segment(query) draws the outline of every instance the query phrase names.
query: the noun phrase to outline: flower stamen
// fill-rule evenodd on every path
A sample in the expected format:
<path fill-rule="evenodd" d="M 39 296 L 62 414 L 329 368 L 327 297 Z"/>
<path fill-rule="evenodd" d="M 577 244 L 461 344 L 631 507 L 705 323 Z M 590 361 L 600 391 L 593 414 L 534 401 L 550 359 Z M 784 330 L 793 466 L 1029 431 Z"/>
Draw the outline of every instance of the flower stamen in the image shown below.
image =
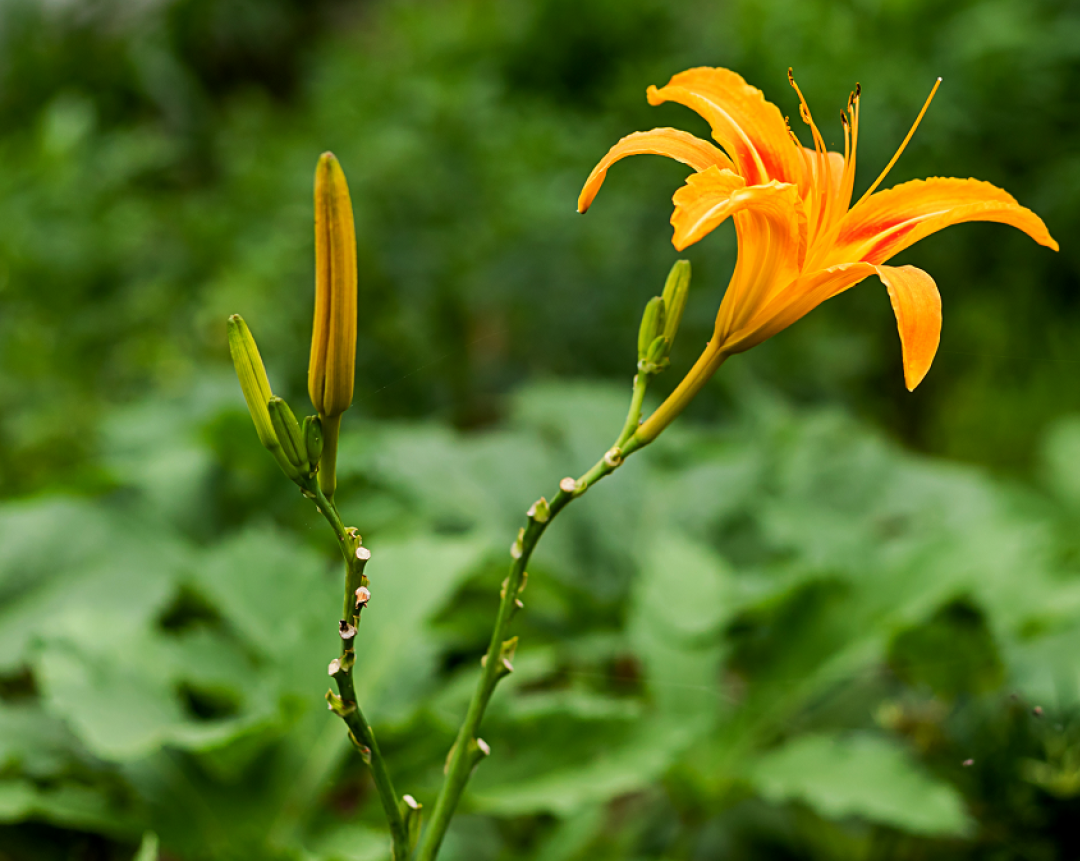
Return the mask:
<path fill-rule="evenodd" d="M 814 122 L 807 102 L 793 75 L 793 69 L 789 67 L 788 78 L 800 101 L 800 117 L 810 127 L 818 164 L 818 169 L 824 176 L 824 184 L 813 183 L 813 196 L 811 210 L 816 216 L 811 233 L 809 245 L 813 245 L 815 239 L 822 228 L 829 223 L 829 214 L 832 197 L 832 172 L 827 147 L 819 130 Z"/>
<path fill-rule="evenodd" d="M 942 81 L 942 77 L 938 77 L 930 93 L 907 135 L 892 158 L 881 173 L 855 205 L 857 206 L 873 193 L 885 178 L 898 160 L 915 133 Z"/>

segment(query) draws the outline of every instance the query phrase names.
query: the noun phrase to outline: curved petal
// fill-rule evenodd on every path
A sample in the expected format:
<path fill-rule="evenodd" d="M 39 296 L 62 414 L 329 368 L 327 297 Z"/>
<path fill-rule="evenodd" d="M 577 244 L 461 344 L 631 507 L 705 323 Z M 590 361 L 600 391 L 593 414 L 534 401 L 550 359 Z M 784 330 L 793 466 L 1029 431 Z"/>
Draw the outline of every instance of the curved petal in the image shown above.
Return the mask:
<path fill-rule="evenodd" d="M 774 180 L 801 185 L 805 177 L 800 147 L 792 139 L 785 120 L 776 106 L 766 100 L 761 91 L 749 85 L 741 76 L 727 69 L 702 67 L 688 70 L 675 75 L 664 88 L 650 87 L 647 92 L 648 101 L 654 106 L 670 100 L 693 109 L 709 122 L 714 137 L 729 154 L 748 185 L 761 184 Z"/>
<path fill-rule="evenodd" d="M 873 195 L 854 207 L 839 224 L 835 247 L 829 257 L 833 260 L 861 260 L 873 263 L 881 263 L 923 238 L 947 226 L 968 221 L 989 221 L 1009 224 L 1023 231 L 1038 243 L 1057 250 L 1058 244 L 1050 235 L 1043 221 L 1032 211 L 1022 206 L 1008 193 L 989 183 L 972 179 L 933 178 L 911 181 Z"/>
<path fill-rule="evenodd" d="M 775 294 L 772 299 L 761 307 L 745 324 L 726 338 L 722 349 L 730 353 L 745 351 L 771 337 L 796 322 L 823 302 L 855 285 L 867 277 L 876 273 L 877 267 L 865 263 L 858 262 L 838 265 L 800 276 Z"/>
<path fill-rule="evenodd" d="M 797 186 L 773 181 L 765 185 L 747 187 L 741 177 L 728 170 L 714 168 L 690 176 L 674 196 L 675 210 L 671 219 L 674 229 L 673 243 L 679 251 L 705 236 L 730 216 L 734 220 L 738 238 L 738 261 L 717 315 L 715 335 L 722 340 L 728 333 L 739 327 L 778 290 L 796 277 L 805 247 L 805 215 L 799 201 Z"/>
<path fill-rule="evenodd" d="M 788 224 L 796 214 L 797 187 L 773 181 L 764 185 L 748 186 L 742 177 L 730 171 L 714 167 L 691 175 L 673 197 L 675 208 L 671 220 L 674 229 L 673 244 L 679 252 L 701 239 L 729 217 L 751 207 L 765 215 Z M 743 246 L 753 241 L 753 236 L 740 237 L 740 253 Z"/>
<path fill-rule="evenodd" d="M 939 344 L 942 320 L 941 298 L 934 280 L 924 271 L 912 266 L 895 267 L 885 266 L 876 266 L 877 274 L 887 288 L 897 321 L 901 341 L 905 383 L 910 392 L 923 380 L 931 365 Z"/>
<path fill-rule="evenodd" d="M 578 213 L 584 213 L 588 209 L 603 183 L 610 165 L 627 156 L 641 154 L 654 154 L 667 156 L 691 167 L 696 171 L 701 171 L 713 166 L 732 169 L 732 163 L 723 152 L 712 144 L 686 132 L 670 128 L 657 128 L 649 131 L 632 133 L 616 143 L 594 168 L 587 179 L 578 199 Z"/>

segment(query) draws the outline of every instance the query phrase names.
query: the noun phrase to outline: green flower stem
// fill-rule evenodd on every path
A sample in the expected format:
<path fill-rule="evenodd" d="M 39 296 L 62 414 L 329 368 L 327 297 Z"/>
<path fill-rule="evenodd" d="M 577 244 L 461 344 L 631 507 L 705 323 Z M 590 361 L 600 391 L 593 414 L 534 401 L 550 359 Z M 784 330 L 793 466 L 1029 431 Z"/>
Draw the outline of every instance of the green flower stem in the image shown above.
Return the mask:
<path fill-rule="evenodd" d="M 682 411 L 711 378 L 729 355 L 711 340 L 695 364 L 676 388 L 654 413 L 621 444 L 623 457 L 646 445 L 657 437 Z"/>
<path fill-rule="evenodd" d="M 560 489 L 549 503 L 539 502 L 530 509 L 528 522 L 511 548 L 512 561 L 509 574 L 503 585 L 498 613 L 487 651 L 482 661 L 482 671 L 466 714 L 448 758 L 445 778 L 415 861 L 435 861 L 453 814 L 475 767 L 490 752 L 478 733 L 487 706 L 500 679 L 512 672 L 512 659 L 518 638 L 507 639 L 508 629 L 516 610 L 520 608 L 519 596 L 525 581 L 526 567 L 538 542 L 556 515 L 574 499 L 582 495 L 595 483 L 618 468 L 624 460 L 619 446 L 636 431 L 650 374 L 640 373 L 635 377 L 631 407 L 624 427 L 615 446 L 577 481 L 568 478 L 560 482 Z"/>
<path fill-rule="evenodd" d="M 320 416 L 324 442 L 319 466 L 318 479 L 320 490 L 328 499 L 332 500 L 336 489 L 336 462 L 341 418 L 341 414 L 333 416 Z"/>
<path fill-rule="evenodd" d="M 345 626 L 353 628 L 353 636 L 343 636 L 340 656 L 337 660 L 337 670 L 330 673 L 336 682 L 341 701 L 337 706 L 331 700 L 331 707 L 342 717 L 348 728 L 351 739 L 370 768 L 391 832 L 393 851 L 393 861 L 407 861 L 410 850 L 406 828 L 398 796 L 373 731 L 358 703 L 353 680 L 355 629 L 359 624 L 360 616 L 355 606 L 357 588 L 368 585 L 364 571 L 370 554 L 356 554 L 360 546 L 359 537 L 345 527 L 335 506 L 318 485 L 313 482 L 313 491 L 318 508 L 334 530 L 346 565 L 346 579 L 342 620 Z"/>
<path fill-rule="evenodd" d="M 641 370 L 634 378 L 632 398 L 626 421 L 615 445 L 620 448 L 638 429 L 645 393 L 651 376 Z"/>

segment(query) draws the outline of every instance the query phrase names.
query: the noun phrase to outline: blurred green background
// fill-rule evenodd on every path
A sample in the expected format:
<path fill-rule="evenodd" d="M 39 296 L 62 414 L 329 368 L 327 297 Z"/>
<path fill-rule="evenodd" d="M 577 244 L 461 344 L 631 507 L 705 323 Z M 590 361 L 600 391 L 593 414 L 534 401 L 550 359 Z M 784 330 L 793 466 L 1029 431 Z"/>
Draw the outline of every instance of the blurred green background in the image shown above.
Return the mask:
<path fill-rule="evenodd" d="M 622 134 L 663 124 L 708 133 L 689 110 L 646 105 L 643 90 L 694 64 L 731 66 L 797 117 L 786 68 L 792 65 L 830 144 L 842 143 L 837 115 L 855 81 L 862 82 L 861 189 L 890 158 L 938 74 L 945 85 L 888 184 L 929 175 L 976 176 L 1004 187 L 1042 215 L 1063 249 L 1057 256 L 1000 224 L 953 227 L 900 256 L 934 275 L 945 299 L 942 350 L 916 393 L 904 391 L 895 323 L 883 287 L 867 282 L 730 364 L 664 438 L 567 511 L 532 564 L 516 672 L 499 690 L 483 731 L 494 753 L 479 769 L 443 853 L 458 861 L 624 859 L 1046 859 L 1080 857 L 1080 301 L 1080 102 L 1080 5 L 1074 0 L 538 0 L 534 2 L 345 0 L 4 0 L 0 13 L 0 860 L 61 859 L 375 861 L 388 851 L 370 781 L 322 701 L 340 597 L 333 539 L 257 443 L 227 358 L 224 318 L 242 312 L 258 339 L 276 390 L 303 405 L 312 297 L 312 177 L 318 153 L 333 149 L 351 181 L 359 242 L 361 327 L 355 407 L 345 419 L 340 507 L 372 548 L 372 601 L 360 635 L 359 683 L 401 791 L 432 804 L 443 760 L 475 676 L 511 540 L 530 501 L 591 465 L 616 435 L 626 408 L 639 313 L 672 264 L 668 201 L 686 169 L 659 158 L 620 163 L 587 218 L 574 215 L 576 193 L 592 165 Z M 728 226 L 689 250 L 694 286 L 673 369 L 653 386 L 662 394 L 697 357 L 735 259 Z"/>

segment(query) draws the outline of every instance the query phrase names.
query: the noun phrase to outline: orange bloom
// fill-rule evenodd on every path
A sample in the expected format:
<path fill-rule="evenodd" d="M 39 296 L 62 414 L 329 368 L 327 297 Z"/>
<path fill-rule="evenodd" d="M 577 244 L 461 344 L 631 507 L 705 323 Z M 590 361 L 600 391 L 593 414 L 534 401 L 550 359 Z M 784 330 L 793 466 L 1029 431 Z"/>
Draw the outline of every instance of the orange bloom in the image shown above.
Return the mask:
<path fill-rule="evenodd" d="M 619 141 L 592 171 L 580 195 L 577 209 L 587 211 L 613 163 L 630 154 L 661 154 L 675 159 L 695 169 L 674 196 L 673 243 L 678 251 L 700 240 L 730 216 L 734 221 L 738 240 L 738 261 L 718 313 L 713 337 L 698 363 L 671 398 L 639 431 L 640 445 L 651 440 L 730 354 L 744 351 L 782 330 L 823 302 L 875 274 L 886 285 L 898 322 L 907 388 L 914 389 L 928 372 L 940 338 L 941 304 L 936 284 L 928 274 L 912 266 L 888 267 L 883 263 L 919 240 L 947 226 L 966 221 L 994 221 L 1014 225 L 1042 245 L 1058 249 L 1041 219 L 998 187 L 973 179 L 935 178 L 913 181 L 874 193 L 903 150 L 928 107 L 928 101 L 894 158 L 866 193 L 852 206 L 859 123 L 859 89 L 850 96 L 843 116 L 845 153 L 829 152 L 791 73 L 788 78 L 798 94 L 802 119 L 809 125 L 815 145 L 811 150 L 799 144 L 777 107 L 736 73 L 722 68 L 696 68 L 675 75 L 665 87 L 647 89 L 650 105 L 671 101 L 690 107 L 708 121 L 719 147 L 685 132 L 665 127 L 632 134 Z"/>

